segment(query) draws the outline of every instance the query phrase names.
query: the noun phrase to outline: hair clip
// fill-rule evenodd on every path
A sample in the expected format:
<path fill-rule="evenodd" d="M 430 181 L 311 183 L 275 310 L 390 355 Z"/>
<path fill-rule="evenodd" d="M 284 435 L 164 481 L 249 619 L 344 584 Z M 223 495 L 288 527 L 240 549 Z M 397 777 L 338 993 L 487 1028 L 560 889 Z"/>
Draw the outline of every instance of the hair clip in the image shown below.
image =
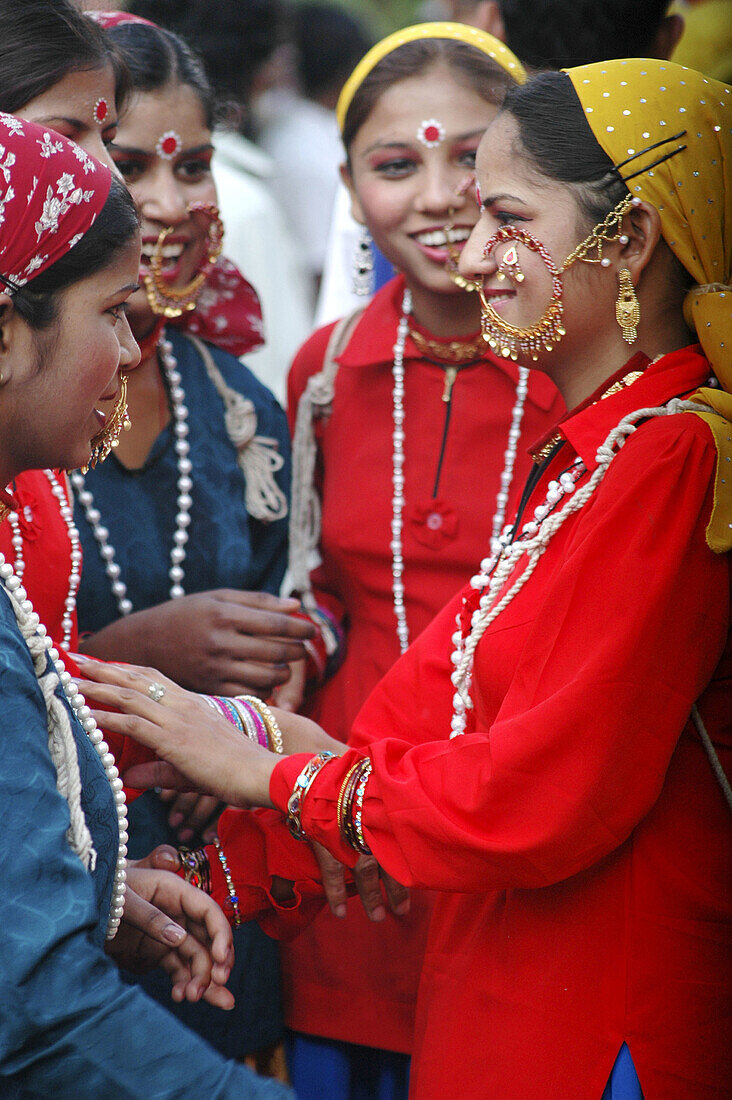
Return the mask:
<path fill-rule="evenodd" d="M 687 131 L 683 130 L 643 149 L 615 165 L 614 169 L 625 183 L 630 180 L 649 171 L 688 147 L 684 144 L 660 157 L 645 167 L 623 178 L 619 170 L 639 157 L 643 156 L 662 146 L 679 139 L 686 135 Z"/>

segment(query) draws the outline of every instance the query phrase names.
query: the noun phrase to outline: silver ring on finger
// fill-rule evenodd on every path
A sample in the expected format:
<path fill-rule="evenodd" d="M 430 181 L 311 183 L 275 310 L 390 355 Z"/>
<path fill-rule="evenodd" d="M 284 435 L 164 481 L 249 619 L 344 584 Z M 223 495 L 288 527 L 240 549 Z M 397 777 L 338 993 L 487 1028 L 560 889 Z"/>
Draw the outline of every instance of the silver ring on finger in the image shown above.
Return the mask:
<path fill-rule="evenodd" d="M 147 693 L 152 700 L 159 703 L 163 698 L 166 693 L 166 690 L 164 686 L 158 682 L 151 682 L 147 689 Z"/>

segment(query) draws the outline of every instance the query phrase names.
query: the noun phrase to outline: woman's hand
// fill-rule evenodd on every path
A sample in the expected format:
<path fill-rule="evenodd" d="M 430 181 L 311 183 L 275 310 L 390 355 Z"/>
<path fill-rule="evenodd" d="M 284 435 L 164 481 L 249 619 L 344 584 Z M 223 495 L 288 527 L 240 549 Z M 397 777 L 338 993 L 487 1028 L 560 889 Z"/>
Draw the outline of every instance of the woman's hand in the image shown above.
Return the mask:
<path fill-rule="evenodd" d="M 219 818 L 225 807 L 217 798 L 192 792 L 180 792 L 173 790 L 162 790 L 159 795 L 160 800 L 170 805 L 168 823 L 170 828 L 177 831 L 177 840 L 184 845 L 188 845 L 201 838 L 204 843 L 210 843 L 216 833 Z"/>
<path fill-rule="evenodd" d="M 295 714 L 300 708 L 305 694 L 306 678 L 306 661 L 301 659 L 290 664 L 290 675 L 287 681 L 275 689 L 273 693 L 273 698 L 278 708 Z"/>
<path fill-rule="evenodd" d="M 88 700 L 119 711 L 91 711 L 102 728 L 134 739 L 155 751 L 159 761 L 130 768 L 125 777 L 129 785 L 136 787 L 157 786 L 179 790 L 195 790 L 214 795 L 231 806 L 272 806 L 269 796 L 269 779 L 278 758 L 250 741 L 206 703 L 203 698 L 180 687 L 154 669 L 131 666 L 124 667 L 92 661 L 82 661 L 81 668 L 86 680 L 78 679 L 79 688 Z M 148 692 L 153 683 L 164 688 L 164 695 L 156 702 Z"/>
<path fill-rule="evenodd" d="M 216 903 L 204 893 L 168 870 L 154 868 L 177 866 L 177 854 L 160 848 L 146 859 L 128 864 L 128 888 L 124 916 L 117 935 L 107 947 L 108 954 L 121 966 L 141 973 L 158 965 L 170 975 L 172 1000 L 196 1002 L 202 998 L 220 1008 L 231 1009 L 235 999 L 225 987 L 233 962 L 233 942 L 228 921 Z"/>
<path fill-rule="evenodd" d="M 251 693 L 268 695 L 274 688 L 288 681 L 292 662 L 304 657 L 303 641 L 313 636 L 315 628 L 306 620 L 292 616 L 301 607 L 297 599 L 282 599 L 267 593 L 223 589 L 181 597 L 118 619 L 82 642 L 84 653 L 106 660 L 123 661 L 155 667 L 191 690 L 226 695 Z"/>

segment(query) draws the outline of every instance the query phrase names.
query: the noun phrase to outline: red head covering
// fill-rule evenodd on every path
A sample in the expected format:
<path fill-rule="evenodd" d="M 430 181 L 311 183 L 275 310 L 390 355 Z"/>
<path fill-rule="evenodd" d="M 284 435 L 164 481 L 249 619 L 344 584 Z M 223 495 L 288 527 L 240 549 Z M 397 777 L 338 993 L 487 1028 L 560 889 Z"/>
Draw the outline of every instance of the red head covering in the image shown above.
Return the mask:
<path fill-rule="evenodd" d="M 221 255 L 207 275 L 203 290 L 194 311 L 185 313 L 170 323 L 176 327 L 190 332 L 236 356 L 240 356 L 264 343 L 262 311 L 257 292 L 231 261 Z M 161 30 L 155 23 L 127 12 L 113 11 L 93 11 L 86 13 L 106 30 L 125 25 L 141 25 Z"/>
<path fill-rule="evenodd" d="M 71 141 L 46 128 L 0 112 L 0 280 L 11 290 L 18 288 L 51 266 L 87 232 L 104 206 L 111 184 L 111 171 Z"/>

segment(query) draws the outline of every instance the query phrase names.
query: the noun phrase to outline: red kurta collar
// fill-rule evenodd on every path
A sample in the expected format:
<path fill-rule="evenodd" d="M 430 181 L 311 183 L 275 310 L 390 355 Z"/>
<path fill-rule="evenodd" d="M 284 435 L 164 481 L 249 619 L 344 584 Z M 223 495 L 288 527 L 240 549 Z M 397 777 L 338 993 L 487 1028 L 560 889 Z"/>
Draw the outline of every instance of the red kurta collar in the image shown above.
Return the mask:
<path fill-rule="evenodd" d="M 596 451 L 612 430 L 627 414 L 639 409 L 663 405 L 674 397 L 687 395 L 706 382 L 710 372 L 710 366 L 699 345 L 682 348 L 648 364 L 641 377 L 625 388 L 601 400 L 596 400 L 572 413 L 560 422 L 559 429 L 561 435 L 568 440 L 589 470 L 596 469 Z M 626 365 L 621 374 L 641 367 L 639 356 L 634 356 Z M 598 399 L 607 385 L 607 380 L 597 395 Z"/>
<path fill-rule="evenodd" d="M 341 367 L 363 367 L 377 363 L 392 364 L 394 356 L 394 346 L 398 324 L 400 319 L 405 283 L 403 275 L 398 275 L 386 284 L 376 293 L 358 322 L 343 353 L 336 359 Z M 550 409 L 556 398 L 556 389 L 547 377 L 536 372 L 532 378 L 531 399 L 536 406 L 545 411 Z M 494 356 L 486 346 L 484 359 L 499 369 L 515 383 L 518 377 L 518 369 L 515 363 Z M 405 358 L 411 360 L 424 358 L 408 335 L 405 346 Z"/>

